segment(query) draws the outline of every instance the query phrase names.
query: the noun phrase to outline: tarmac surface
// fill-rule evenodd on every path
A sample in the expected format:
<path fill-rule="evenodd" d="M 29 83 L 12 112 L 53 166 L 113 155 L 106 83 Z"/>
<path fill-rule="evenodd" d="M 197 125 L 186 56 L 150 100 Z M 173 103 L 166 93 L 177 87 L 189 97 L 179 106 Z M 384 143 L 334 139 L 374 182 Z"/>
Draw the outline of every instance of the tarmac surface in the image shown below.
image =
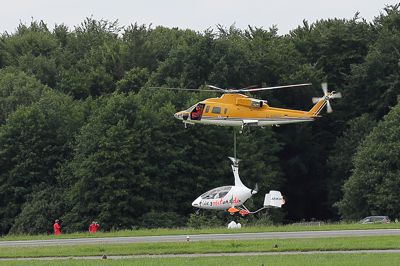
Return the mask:
<path fill-rule="evenodd" d="M 187 241 L 189 236 L 189 241 L 234 240 L 245 240 L 268 239 L 280 239 L 303 238 L 317 238 L 340 237 L 373 236 L 400 235 L 400 229 L 372 229 L 370 230 L 343 230 L 321 231 L 307 231 L 285 232 L 273 232 L 251 233 L 210 234 L 189 235 L 151 236 L 129 237 L 106 237 L 98 238 L 94 237 L 88 238 L 63 239 L 35 240 L 0 241 L 0 247 L 17 247 L 40 246 L 71 245 L 94 244 L 115 244 L 138 243 L 178 242 Z"/>

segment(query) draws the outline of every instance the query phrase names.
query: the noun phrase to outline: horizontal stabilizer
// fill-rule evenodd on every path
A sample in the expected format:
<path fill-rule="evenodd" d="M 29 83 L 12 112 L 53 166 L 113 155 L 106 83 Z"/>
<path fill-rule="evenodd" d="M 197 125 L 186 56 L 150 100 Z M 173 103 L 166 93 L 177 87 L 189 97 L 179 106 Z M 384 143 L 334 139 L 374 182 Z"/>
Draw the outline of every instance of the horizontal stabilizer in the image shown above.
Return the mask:
<path fill-rule="evenodd" d="M 280 191 L 271 190 L 268 194 L 265 195 L 264 203 L 264 207 L 269 208 L 267 207 L 281 208 L 282 205 L 286 203 L 285 202 L 282 195 Z"/>

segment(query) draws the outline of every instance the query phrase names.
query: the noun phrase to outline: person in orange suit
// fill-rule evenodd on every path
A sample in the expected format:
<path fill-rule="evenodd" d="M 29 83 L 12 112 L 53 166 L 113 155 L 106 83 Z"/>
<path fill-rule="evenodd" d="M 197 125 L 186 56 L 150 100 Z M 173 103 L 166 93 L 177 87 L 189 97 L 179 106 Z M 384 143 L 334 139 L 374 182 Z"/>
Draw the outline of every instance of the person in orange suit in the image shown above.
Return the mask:
<path fill-rule="evenodd" d="M 60 235 L 61 233 L 61 229 L 58 218 L 57 220 L 55 220 L 53 227 L 54 231 L 54 235 Z"/>
<path fill-rule="evenodd" d="M 98 223 L 94 221 L 89 225 L 89 233 L 93 234 L 97 232 L 98 227 L 100 226 L 99 223 Z"/>

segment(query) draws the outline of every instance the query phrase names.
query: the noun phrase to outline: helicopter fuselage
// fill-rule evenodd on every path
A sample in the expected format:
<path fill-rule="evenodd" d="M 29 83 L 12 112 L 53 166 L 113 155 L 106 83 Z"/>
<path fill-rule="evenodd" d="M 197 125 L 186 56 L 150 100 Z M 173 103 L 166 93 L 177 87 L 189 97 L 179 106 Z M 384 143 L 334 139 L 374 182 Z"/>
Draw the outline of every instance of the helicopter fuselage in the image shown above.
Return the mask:
<path fill-rule="evenodd" d="M 241 94 L 231 93 L 227 93 L 218 98 L 210 98 L 200 102 L 184 111 L 177 112 L 174 116 L 185 123 L 194 124 L 218 125 L 223 126 L 266 126 L 313 121 L 317 116 L 326 103 L 326 99 L 322 99 L 309 111 L 304 111 L 270 107 L 265 101 L 252 98 Z"/>

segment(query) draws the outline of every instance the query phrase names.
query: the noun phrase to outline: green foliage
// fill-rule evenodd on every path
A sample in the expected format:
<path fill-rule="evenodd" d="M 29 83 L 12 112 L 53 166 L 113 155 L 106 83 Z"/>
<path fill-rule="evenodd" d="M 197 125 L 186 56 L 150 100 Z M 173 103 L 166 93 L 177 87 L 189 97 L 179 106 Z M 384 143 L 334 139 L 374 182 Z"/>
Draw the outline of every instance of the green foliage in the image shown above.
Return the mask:
<path fill-rule="evenodd" d="M 373 120 L 370 115 L 366 114 L 348 121 L 348 129 L 344 132 L 342 136 L 337 139 L 335 146 L 328 158 L 327 165 L 330 171 L 328 182 L 330 204 L 335 205 L 342 197 L 342 187 L 344 183 L 350 176 L 354 167 L 353 160 L 353 156 L 356 152 L 359 145 L 371 131 L 377 122 Z"/>
<path fill-rule="evenodd" d="M 71 211 L 63 217 L 67 230 L 83 229 L 92 220 L 98 220 L 105 230 L 113 228 L 128 228 L 134 225 L 136 213 L 145 213 L 146 205 L 144 195 L 140 193 L 148 183 L 148 177 L 144 176 L 139 169 L 144 166 L 140 160 L 136 160 L 137 148 L 140 144 L 132 127 L 136 122 L 135 113 L 138 108 L 133 94 L 126 96 L 118 94 L 114 94 L 98 109 L 94 111 L 88 122 L 82 129 L 77 139 L 74 158 L 70 163 L 71 175 L 65 182 L 73 185 L 67 193 L 67 198 L 70 204 Z"/>
<path fill-rule="evenodd" d="M 395 106 L 399 88 L 400 5 L 386 6 L 383 12 L 370 24 L 356 14 L 353 19 L 329 19 L 303 24 L 286 35 L 278 35 L 277 28 L 263 29 L 250 26 L 243 30 L 233 26 L 199 32 L 134 24 L 121 28 L 117 22 L 87 18 L 71 31 L 62 23 L 50 31 L 44 21 L 33 21 L 27 25 L 21 24 L 14 33 L 4 33 L 0 37 L 0 232 L 48 232 L 51 219 L 62 218 L 64 230 L 84 230 L 92 219 L 98 220 L 104 230 L 156 225 L 149 222 L 160 213 L 160 222 L 173 226 L 181 225 L 193 211 L 190 201 L 211 188 L 232 183 L 232 175 L 227 156 L 233 155 L 232 132 L 230 128 L 198 126 L 185 128 L 173 118 L 172 114 L 206 98 L 217 97 L 215 93 L 194 93 L 146 89 L 151 86 L 183 87 L 197 89 L 207 83 L 223 87 L 245 87 L 255 84 L 263 86 L 312 82 L 312 88 L 275 92 L 261 92 L 253 97 L 267 99 L 271 106 L 284 107 L 306 110 L 310 108 L 309 98 L 321 95 L 319 82 L 327 80 L 331 90 L 341 91 L 345 98 L 333 103 L 335 112 L 313 123 L 252 130 L 238 135 L 238 157 L 243 159 L 240 170 L 245 184 L 251 188 L 258 182 L 261 192 L 280 188 L 287 201 L 283 211 L 269 212 L 267 216 L 248 218 L 242 223 L 279 222 L 313 218 L 330 219 L 339 217 L 332 204 L 339 201 L 342 217 L 351 218 L 368 213 L 387 213 L 395 216 L 397 198 L 393 194 L 397 164 L 390 158 L 378 158 L 381 164 L 390 166 L 384 179 L 377 178 L 381 170 L 375 170 L 373 163 L 366 165 L 360 163 L 361 150 L 378 146 L 371 140 L 363 141 L 368 132 Z M 359 179 L 361 169 L 371 175 L 369 189 L 376 189 L 371 193 Z M 259 208 L 264 193 L 258 193 L 247 204 L 250 209 Z M 229 218 L 219 213 L 214 222 L 224 224 Z M 380 195 L 384 199 L 375 201 L 371 195 Z M 346 181 L 343 200 L 341 188 Z"/>
<path fill-rule="evenodd" d="M 294 44 L 296 48 L 305 58 L 308 62 L 322 68 L 326 74 L 329 81 L 335 83 L 340 83 L 345 81 L 346 75 L 350 72 L 352 64 L 357 64 L 361 63 L 368 52 L 368 47 L 375 36 L 370 26 L 365 20 L 358 17 L 358 13 L 352 20 L 336 19 L 320 20 L 310 25 L 307 21 L 303 21 L 303 25 L 290 32 Z"/>
<path fill-rule="evenodd" d="M 132 69 L 126 72 L 123 78 L 116 83 L 116 87 L 118 92 L 137 92 L 145 85 L 149 78 L 149 73 L 147 69 L 145 67 L 144 69 L 138 68 L 132 68 Z"/>
<path fill-rule="evenodd" d="M 196 214 L 192 213 L 189 217 L 187 222 L 187 226 L 191 228 L 199 229 L 202 228 L 209 228 L 218 227 L 222 225 L 222 223 L 220 219 L 218 219 L 216 215 L 211 215 L 213 216 L 203 214 L 203 213 Z"/>
<path fill-rule="evenodd" d="M 0 124 L 4 124 L 8 116 L 13 112 L 20 106 L 28 106 L 34 102 L 38 101 L 45 92 L 50 89 L 43 85 L 33 77 L 29 76 L 23 72 L 17 69 L 13 68 L 5 68 L 0 70 Z"/>
<path fill-rule="evenodd" d="M 247 223 L 247 225 L 258 226 L 272 225 L 273 223 L 273 222 L 270 216 L 266 213 L 258 215 L 258 217 L 254 219 L 249 223 Z"/>
<path fill-rule="evenodd" d="M 399 126 L 400 118 L 400 103 L 389 112 L 389 113 L 372 131 L 361 144 L 354 158 L 354 170 L 352 175 L 346 182 L 344 186 L 344 195 L 338 206 L 342 216 L 347 219 L 358 219 L 367 215 L 388 215 L 391 217 L 398 217 L 400 210 L 400 197 L 397 189 L 400 184 L 399 161 L 400 130 Z"/>
<path fill-rule="evenodd" d="M 139 226 L 143 228 L 168 228 L 181 227 L 185 225 L 185 218 L 178 214 L 174 212 L 167 212 L 159 211 L 161 212 L 150 211 L 142 216 L 140 220 Z"/>
<path fill-rule="evenodd" d="M 396 24 L 400 16 L 399 5 L 389 6 L 385 9 L 386 14 L 382 14 L 376 18 L 373 28 L 375 39 L 371 44 L 369 48 L 368 53 L 364 58 L 364 62 L 360 64 L 352 66 L 351 74 L 348 79 L 348 86 L 346 96 L 350 105 L 359 107 L 348 111 L 355 116 L 359 116 L 363 113 L 371 113 L 377 120 L 389 112 L 390 108 L 397 104 L 396 98 L 399 93 L 399 52 L 397 47 L 400 45 L 400 29 Z"/>
<path fill-rule="evenodd" d="M 54 220 L 59 218 L 65 210 L 65 200 L 63 196 L 62 186 L 56 187 L 57 188 L 42 185 L 42 188 L 35 188 L 35 190 L 32 194 L 28 196 L 28 200 L 23 205 L 20 212 L 16 218 L 14 223 L 10 231 L 11 234 L 17 234 L 23 232 L 29 234 L 37 234 L 45 232 L 48 234 L 52 234 Z"/>
<path fill-rule="evenodd" d="M 51 86 L 55 84 L 54 76 L 56 75 L 57 69 L 56 63 L 54 55 L 58 50 L 57 41 L 48 29 L 45 23 L 33 21 L 29 27 L 21 24 L 18 28 L 16 34 L 4 40 L 4 50 L 6 50 L 9 56 L 9 64 L 15 66 L 29 74 L 33 75 L 44 84 Z"/>
<path fill-rule="evenodd" d="M 28 199 L 29 195 L 33 192 L 42 190 L 43 188 L 55 186 L 57 182 L 56 178 L 59 172 L 60 166 L 70 157 L 74 134 L 80 127 L 83 121 L 80 109 L 79 103 L 74 103 L 69 97 L 49 91 L 37 102 L 29 106 L 22 106 L 9 116 L 6 123 L 0 127 L 0 164 L 1 168 L 0 181 L 0 194 L 1 198 L 0 205 L 0 234 L 6 233 L 12 225 L 15 218 L 20 212 L 22 206 Z"/>

